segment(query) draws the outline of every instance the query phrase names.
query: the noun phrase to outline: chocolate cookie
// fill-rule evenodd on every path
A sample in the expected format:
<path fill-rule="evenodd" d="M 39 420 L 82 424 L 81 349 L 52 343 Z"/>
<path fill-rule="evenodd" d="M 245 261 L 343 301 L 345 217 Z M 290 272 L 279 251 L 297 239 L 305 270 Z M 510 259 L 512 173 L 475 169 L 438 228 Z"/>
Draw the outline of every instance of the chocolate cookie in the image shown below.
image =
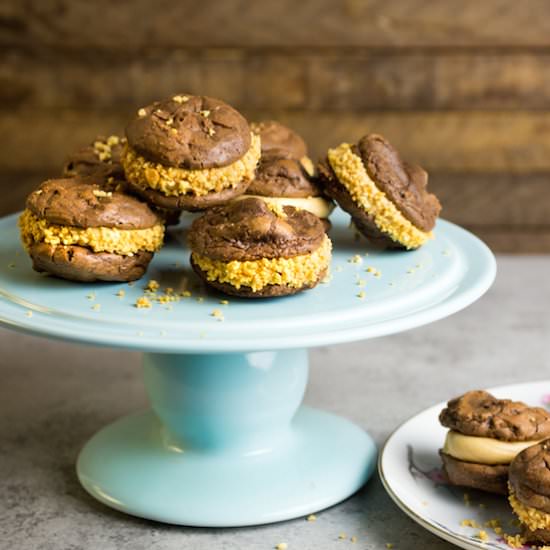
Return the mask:
<path fill-rule="evenodd" d="M 473 488 L 487 492 L 498 494 L 507 494 L 508 469 L 508 465 L 491 465 L 474 463 L 458 460 L 440 450 L 440 455 L 443 465 L 443 469 L 448 481 L 453 485 Z"/>
<path fill-rule="evenodd" d="M 434 195 L 427 192 L 427 174 L 422 168 L 403 162 L 395 149 L 380 135 L 370 134 L 363 137 L 356 145 L 342 144 L 336 148 L 329 150 L 326 159 L 319 164 L 320 179 L 326 193 L 351 215 L 356 227 L 369 239 L 374 240 L 377 244 L 393 248 L 416 249 L 429 239 L 436 220 L 441 208 L 438 200 Z"/>
<path fill-rule="evenodd" d="M 276 207 L 256 198 L 248 198 L 224 206 L 211 208 L 200 218 L 193 222 L 189 235 L 192 265 L 197 273 L 207 284 L 228 294 L 246 297 L 270 297 L 292 294 L 315 286 L 326 275 L 330 261 L 331 244 L 319 219 L 311 213 L 288 206 Z"/>
<path fill-rule="evenodd" d="M 119 191 L 107 191 L 100 185 L 81 178 L 47 180 L 28 197 L 26 208 L 19 220 L 22 240 L 33 261 L 33 268 L 38 271 L 44 271 L 63 278 L 80 281 L 104 280 L 109 281 L 126 281 L 138 279 L 142 276 L 155 251 L 162 246 L 164 227 L 161 218 L 144 203 Z"/>
<path fill-rule="evenodd" d="M 316 182 L 304 169 L 298 160 L 289 158 L 283 158 L 268 156 L 262 158 L 256 172 L 255 178 L 248 188 L 245 194 L 235 200 L 251 197 L 260 197 L 268 203 L 281 206 L 287 205 L 306 210 L 325 220 L 329 227 L 328 217 L 333 208 L 332 202 L 322 196 L 319 188 Z"/>
<path fill-rule="evenodd" d="M 243 193 L 253 176 L 260 154 L 260 139 L 251 132 L 247 122 L 237 111 L 222 101 L 204 96 L 177 95 L 170 99 L 141 108 L 126 128 L 127 146 L 121 157 L 127 179 L 133 187 L 154 204 L 166 208 L 181 208 L 194 210 L 220 204 Z"/>
<path fill-rule="evenodd" d="M 550 440 L 545 440 L 526 449 L 517 455 L 509 466 L 509 498 L 511 506 L 518 517 L 523 528 L 523 534 L 525 541 L 535 543 L 550 543 Z"/>
<path fill-rule="evenodd" d="M 530 407 L 520 402 L 516 402 L 506 399 L 498 399 L 484 391 L 472 391 L 448 402 L 447 406 L 440 414 L 439 419 L 442 425 L 450 429 L 447 435 L 444 447 L 440 452 L 445 472 L 451 484 L 470 487 L 500 494 L 507 494 L 507 467 L 518 453 L 550 435 L 550 414 L 540 407 Z"/>
<path fill-rule="evenodd" d="M 469 392 L 448 402 L 447 406 L 441 413 L 439 419 L 442 425 L 452 430 L 467 435 L 492 438 L 504 441 L 522 441 L 539 440 L 550 437 L 550 414 L 544 409 L 540 407 L 531 407 L 521 402 L 515 402 L 508 399 L 497 399 L 488 392 L 479 390 Z"/>
<path fill-rule="evenodd" d="M 121 155 L 127 139 L 112 135 L 108 137 L 99 136 L 89 145 L 81 148 L 67 157 L 63 169 L 63 176 L 68 177 L 73 177 L 77 176 L 85 178 L 92 178 L 95 183 L 114 188 L 120 182 L 125 181 L 124 170 L 121 163 Z"/>
<path fill-rule="evenodd" d="M 307 148 L 305 142 L 296 132 L 284 125 L 274 120 L 264 121 L 251 123 L 251 128 L 254 133 L 260 136 L 261 140 L 261 150 L 262 156 L 275 156 L 281 158 L 291 158 L 299 160 L 307 156 Z"/>

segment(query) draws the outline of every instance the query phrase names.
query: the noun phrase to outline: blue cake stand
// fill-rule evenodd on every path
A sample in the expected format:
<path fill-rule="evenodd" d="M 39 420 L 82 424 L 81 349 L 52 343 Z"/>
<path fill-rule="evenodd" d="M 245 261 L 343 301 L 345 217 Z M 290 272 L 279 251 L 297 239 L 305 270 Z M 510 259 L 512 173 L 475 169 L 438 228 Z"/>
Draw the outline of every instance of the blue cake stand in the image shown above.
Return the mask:
<path fill-rule="evenodd" d="M 474 236 L 449 222 L 438 221 L 434 239 L 416 252 L 375 252 L 348 229 L 349 218 L 337 210 L 332 217 L 334 250 L 331 279 L 312 290 L 291 297 L 258 301 L 230 298 L 205 290 L 190 270 L 184 228 L 179 228 L 154 260 L 144 280 L 131 284 L 79 284 L 39 275 L 33 269 L 19 242 L 16 215 L 0 219 L 0 323 L 7 327 L 37 335 L 90 344 L 143 351 L 143 368 L 152 409 L 125 417 L 100 430 L 82 449 L 76 466 L 79 479 L 89 493 L 107 505 L 133 515 L 169 523 L 198 526 L 240 526 L 274 522 L 313 513 L 343 500 L 359 489 L 372 474 L 376 461 L 376 446 L 365 430 L 342 418 L 301 405 L 308 376 L 307 348 L 392 334 L 441 319 L 471 304 L 489 288 L 495 276 L 495 260 L 489 249 Z M 180 297 L 179 301 L 155 303 L 149 310 L 133 306 L 151 278 Z M 215 309 L 224 316 L 212 316 Z"/>

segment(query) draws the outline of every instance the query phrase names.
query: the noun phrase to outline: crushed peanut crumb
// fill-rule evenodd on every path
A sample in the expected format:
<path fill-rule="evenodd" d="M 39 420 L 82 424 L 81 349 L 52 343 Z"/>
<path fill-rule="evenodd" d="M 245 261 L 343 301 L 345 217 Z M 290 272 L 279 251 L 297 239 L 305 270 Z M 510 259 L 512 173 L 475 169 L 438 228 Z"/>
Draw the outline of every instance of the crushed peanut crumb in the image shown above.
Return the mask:
<path fill-rule="evenodd" d="M 184 95 L 185 96 L 180 95 L 176 95 L 172 97 L 172 100 L 180 104 L 188 101 L 189 99 L 189 97 Z"/>
<path fill-rule="evenodd" d="M 201 110 L 200 113 L 203 117 L 208 118 L 210 114 L 210 110 Z"/>
<path fill-rule="evenodd" d="M 317 517 L 315 514 L 310 514 L 306 519 L 307 521 L 312 522 L 316 521 Z"/>
<path fill-rule="evenodd" d="M 86 296 L 88 300 L 95 300 L 96 296 L 95 292 L 92 292 L 90 293 Z"/>
<path fill-rule="evenodd" d="M 460 524 L 462 527 L 466 527 L 479 528 L 481 527 L 475 520 L 471 519 L 463 519 Z"/>
<path fill-rule="evenodd" d="M 346 533 L 343 532 L 338 535 L 339 540 L 340 539 L 343 540 L 347 538 L 347 537 Z"/>
<path fill-rule="evenodd" d="M 361 256 L 357 254 L 348 260 L 349 263 L 360 264 L 361 264 L 363 260 Z"/>
<path fill-rule="evenodd" d="M 121 290 L 119 290 L 116 294 L 117 297 L 122 298 L 125 296 L 125 292 L 122 288 Z"/>
<path fill-rule="evenodd" d="M 211 312 L 211 316 L 215 318 L 220 321 L 222 321 L 224 320 L 224 316 L 222 311 L 219 309 L 215 309 Z"/>
<path fill-rule="evenodd" d="M 218 302 L 223 305 L 228 305 L 229 303 L 229 301 L 225 299 L 223 299 Z"/>
<path fill-rule="evenodd" d="M 138 308 L 151 308 L 152 304 L 147 297 L 143 296 L 141 297 L 140 297 L 136 300 L 135 305 Z"/>
<path fill-rule="evenodd" d="M 280 543 L 279 543 L 275 546 L 276 550 L 287 550 L 288 546 L 288 544 L 284 542 Z"/>
<path fill-rule="evenodd" d="M 151 291 L 152 292 L 156 292 L 160 287 L 159 283 L 155 280 L 151 279 L 147 284 L 145 288 L 145 290 Z"/>
<path fill-rule="evenodd" d="M 392 550 L 390 549 L 394 548 L 394 544 L 392 543 L 386 543 L 386 545 L 385 545 L 388 550 Z"/>
<path fill-rule="evenodd" d="M 28 317 L 29 318 L 33 316 L 33 312 L 30 310 L 29 310 L 25 313 L 26 317 Z"/>
<path fill-rule="evenodd" d="M 482 541 L 488 541 L 489 539 L 489 537 L 486 531 L 482 530 L 481 530 L 477 533 L 476 537 L 480 539 Z"/>
<path fill-rule="evenodd" d="M 147 114 L 145 109 L 144 108 L 140 108 L 138 111 L 138 115 L 139 117 L 143 117 Z"/>
<path fill-rule="evenodd" d="M 189 290 L 185 290 L 181 292 L 181 296 L 184 297 L 191 297 L 192 295 L 192 294 Z"/>
<path fill-rule="evenodd" d="M 103 190 L 99 190 L 95 189 L 91 192 L 97 197 L 112 197 L 112 192 L 107 192 Z"/>
<path fill-rule="evenodd" d="M 214 129 L 213 128 L 209 128 L 208 131 L 209 136 L 213 137 L 216 133 Z"/>
<path fill-rule="evenodd" d="M 91 309 L 95 311 L 100 311 L 101 307 L 102 306 L 98 303 L 97 303 L 93 305 Z"/>
<path fill-rule="evenodd" d="M 351 538 L 350 536 L 350 541 L 351 543 L 355 543 L 357 542 L 357 538 L 356 536 L 352 536 Z"/>
<path fill-rule="evenodd" d="M 357 295 L 358 298 L 363 299 L 367 296 L 366 295 L 365 291 L 360 291 Z"/>

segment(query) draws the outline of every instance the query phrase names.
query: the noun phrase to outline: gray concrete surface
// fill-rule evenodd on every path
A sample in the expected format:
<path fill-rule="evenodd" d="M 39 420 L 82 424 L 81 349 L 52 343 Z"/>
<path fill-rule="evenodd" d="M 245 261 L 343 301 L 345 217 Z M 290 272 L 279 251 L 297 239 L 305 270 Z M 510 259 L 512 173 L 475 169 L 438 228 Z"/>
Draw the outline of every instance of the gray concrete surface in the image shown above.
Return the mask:
<path fill-rule="evenodd" d="M 320 550 L 338 548 L 383 549 L 388 541 L 397 550 L 416 549 L 441 550 L 453 547 L 413 523 L 392 503 L 376 477 L 353 498 L 319 514 L 316 523 L 300 519 L 263 527 L 240 529 L 201 529 L 170 526 L 129 517 L 98 504 L 80 488 L 73 468 L 79 448 L 99 428 L 118 417 L 146 405 L 138 354 L 84 347 L 49 341 L 0 330 L 0 550 L 198 550 L 267 550 L 284 541 L 290 550 Z M 485 297 L 467 310 L 432 325 L 387 338 L 313 350 L 311 354 L 311 377 L 305 402 L 348 417 L 370 431 L 380 445 L 398 424 L 419 410 L 474 387 L 550 378 L 550 257 L 500 257 L 497 283 Z M 358 537 L 357 544 L 337 539 L 340 532 Z"/>

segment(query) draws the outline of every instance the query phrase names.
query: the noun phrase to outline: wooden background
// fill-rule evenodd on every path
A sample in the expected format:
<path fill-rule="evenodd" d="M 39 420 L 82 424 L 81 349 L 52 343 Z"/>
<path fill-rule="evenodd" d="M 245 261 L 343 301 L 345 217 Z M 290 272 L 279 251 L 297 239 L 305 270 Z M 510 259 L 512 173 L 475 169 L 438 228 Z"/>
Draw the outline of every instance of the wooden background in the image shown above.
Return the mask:
<path fill-rule="evenodd" d="M 319 0 L 315 1 L 163 0 L 34 1 L 4 0 L 0 3 L 0 215 L 20 209 L 27 192 L 44 178 L 58 174 L 65 153 L 103 133 L 121 133 L 128 116 L 152 100 L 182 92 L 210 94 L 227 100 L 251 119 L 278 118 L 304 135 L 315 158 L 327 148 L 374 130 L 387 136 L 407 159 L 423 164 L 430 172 L 431 188 L 441 197 L 445 217 L 472 229 L 499 252 L 550 252 L 550 2 L 543 0 L 435 0 Z"/>

